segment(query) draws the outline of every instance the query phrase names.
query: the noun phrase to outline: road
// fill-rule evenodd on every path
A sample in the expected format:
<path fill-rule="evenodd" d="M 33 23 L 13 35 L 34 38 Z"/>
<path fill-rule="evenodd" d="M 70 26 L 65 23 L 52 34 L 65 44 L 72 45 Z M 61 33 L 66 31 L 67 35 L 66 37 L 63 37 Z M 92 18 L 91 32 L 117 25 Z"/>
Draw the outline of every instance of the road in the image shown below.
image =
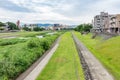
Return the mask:
<path fill-rule="evenodd" d="M 59 45 L 60 37 L 59 37 L 56 42 L 55 42 L 50 50 L 49 50 L 38 60 L 27 70 L 16 79 L 17 80 L 35 80 L 37 77 L 41 72 L 44 68 L 52 56 L 53 54 L 56 50 Z"/>
<path fill-rule="evenodd" d="M 84 76 L 86 76 L 86 80 L 114 80 L 114 79 L 111 74 L 107 71 L 99 61 L 97 58 L 96 60 L 96 58 L 84 45 L 79 39 L 78 41 L 78 39 L 73 33 L 73 37 L 77 47 L 79 50 L 78 49 L 79 55 L 80 53 L 83 57 L 85 61 L 85 62 L 87 65 L 89 69 L 88 70 L 90 71 L 87 71 L 91 73 L 87 73 L 89 74 Z M 87 76 L 90 76 L 90 78 L 87 78 Z M 83 68 L 86 69 L 88 68 Z M 84 65 L 83 63 L 82 65 Z"/>

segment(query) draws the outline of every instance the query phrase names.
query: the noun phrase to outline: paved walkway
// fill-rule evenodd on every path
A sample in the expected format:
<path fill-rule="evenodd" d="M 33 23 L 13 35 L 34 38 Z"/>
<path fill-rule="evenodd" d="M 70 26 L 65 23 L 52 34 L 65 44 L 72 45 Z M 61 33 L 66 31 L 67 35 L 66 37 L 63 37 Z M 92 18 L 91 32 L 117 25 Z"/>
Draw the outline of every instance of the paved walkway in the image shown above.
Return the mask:
<path fill-rule="evenodd" d="M 92 78 L 93 79 L 88 79 L 91 80 L 115 80 L 113 78 L 109 73 L 102 65 L 95 57 L 83 44 L 79 39 L 78 41 L 78 39 L 74 34 L 73 37 L 77 45 L 78 48 L 79 46 L 80 52 L 83 56 L 85 60 L 85 61 L 87 64 L 89 68 Z"/>
<path fill-rule="evenodd" d="M 40 73 L 46 65 L 52 56 L 53 54 L 56 50 L 59 44 L 59 42 L 60 38 L 59 37 L 57 41 L 56 41 L 51 49 L 44 54 L 46 55 L 44 55 L 37 61 L 27 70 L 25 71 L 27 72 L 25 72 L 16 79 L 17 80 L 35 80 Z"/>

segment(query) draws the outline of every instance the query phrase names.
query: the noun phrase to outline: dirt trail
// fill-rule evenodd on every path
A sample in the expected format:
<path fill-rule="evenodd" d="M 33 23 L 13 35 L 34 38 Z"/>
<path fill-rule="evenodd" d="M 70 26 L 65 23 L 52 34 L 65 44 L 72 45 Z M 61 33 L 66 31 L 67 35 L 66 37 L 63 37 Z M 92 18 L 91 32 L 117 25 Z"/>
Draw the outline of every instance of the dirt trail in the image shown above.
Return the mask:
<path fill-rule="evenodd" d="M 73 33 L 73 37 L 76 44 L 76 46 L 78 50 L 80 57 L 83 62 L 81 62 L 83 66 L 85 76 L 86 80 L 114 80 L 114 79 L 110 73 L 106 70 L 98 60 L 97 58 L 96 60 L 96 58 L 83 44 L 79 39 L 78 41 L 78 39 Z"/>

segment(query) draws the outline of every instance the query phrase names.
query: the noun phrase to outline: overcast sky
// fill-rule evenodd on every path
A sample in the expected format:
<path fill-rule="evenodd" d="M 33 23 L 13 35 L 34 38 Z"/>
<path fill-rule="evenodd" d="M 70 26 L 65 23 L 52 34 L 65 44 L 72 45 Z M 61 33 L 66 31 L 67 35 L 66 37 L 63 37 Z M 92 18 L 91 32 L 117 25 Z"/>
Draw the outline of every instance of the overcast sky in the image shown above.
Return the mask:
<path fill-rule="evenodd" d="M 9 21 L 13 22 L 17 22 L 15 21 L 19 20 L 23 23 L 56 23 L 69 24 L 73 24 L 90 23 L 91 22 L 94 16 L 98 14 L 102 11 L 108 12 L 112 14 L 119 14 L 120 12 L 120 0 L 0 0 L 0 21 L 5 22 Z"/>

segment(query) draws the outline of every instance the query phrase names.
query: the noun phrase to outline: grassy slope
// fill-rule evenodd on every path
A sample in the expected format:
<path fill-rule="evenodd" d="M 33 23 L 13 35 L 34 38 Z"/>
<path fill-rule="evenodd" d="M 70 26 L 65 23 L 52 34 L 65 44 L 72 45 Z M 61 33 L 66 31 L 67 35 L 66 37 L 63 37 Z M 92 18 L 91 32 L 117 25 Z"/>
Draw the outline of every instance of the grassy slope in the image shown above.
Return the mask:
<path fill-rule="evenodd" d="M 42 72 L 38 77 L 37 80 L 84 80 L 84 77 L 80 63 L 77 51 L 76 50 L 75 45 L 70 33 L 68 32 L 64 34 L 61 39 L 60 44 L 58 48 L 47 65 L 46 66 L 44 70 Z"/>
<path fill-rule="evenodd" d="M 80 33 L 76 32 L 75 31 L 76 36 L 86 45 L 91 52 L 93 52 L 93 53 L 103 64 L 111 73 L 115 76 L 116 80 L 120 80 L 120 36 L 112 38 L 106 41 L 102 42 L 100 42 L 100 39 L 91 39 L 91 35 L 90 34 L 86 35 L 82 35 L 81 37 Z"/>

